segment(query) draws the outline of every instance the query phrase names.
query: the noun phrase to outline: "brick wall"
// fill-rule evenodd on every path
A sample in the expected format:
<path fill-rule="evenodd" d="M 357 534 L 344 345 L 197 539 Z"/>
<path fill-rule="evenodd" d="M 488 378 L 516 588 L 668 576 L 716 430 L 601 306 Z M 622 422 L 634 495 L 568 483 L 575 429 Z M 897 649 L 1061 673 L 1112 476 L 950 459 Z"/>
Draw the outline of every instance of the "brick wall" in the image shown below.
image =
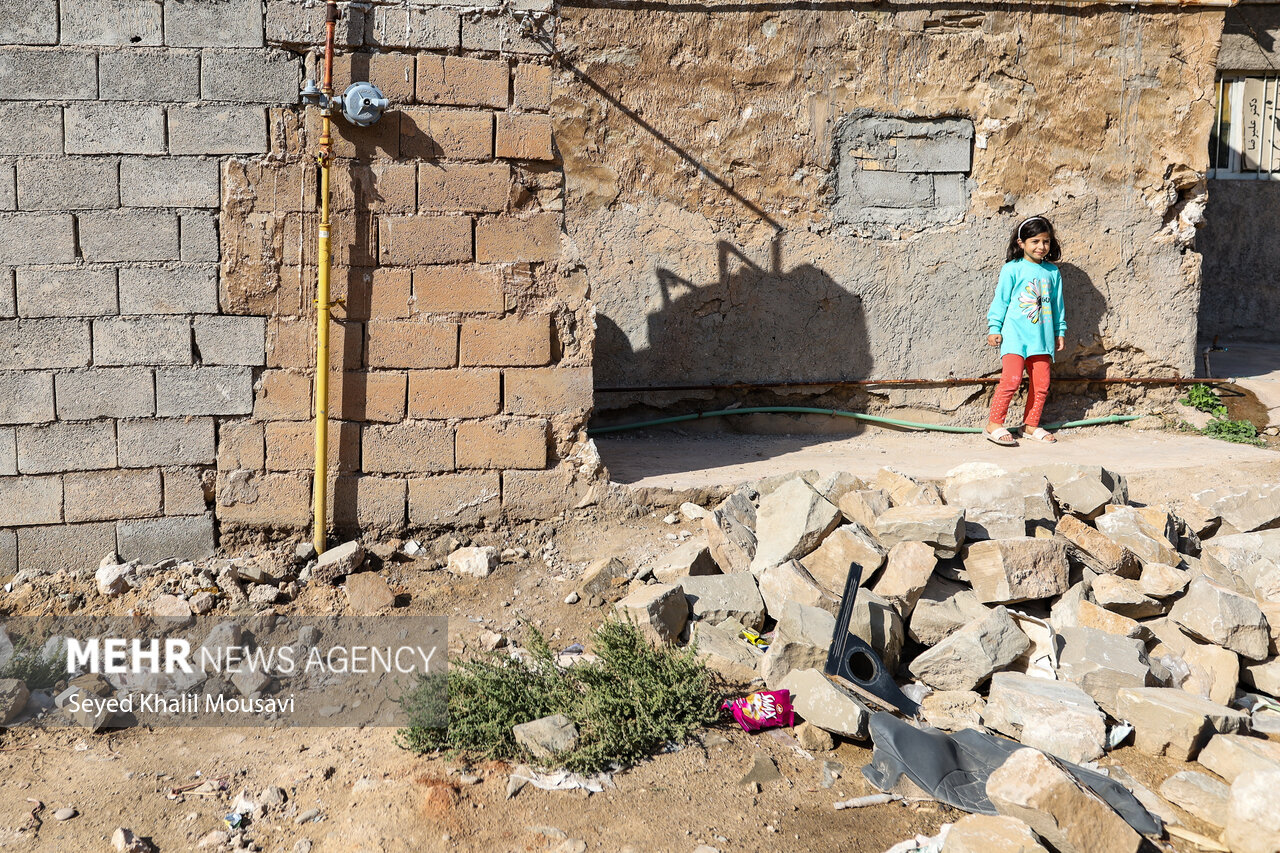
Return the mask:
<path fill-rule="evenodd" d="M 0 572 L 92 564 L 111 549 L 130 559 L 204 555 L 236 527 L 303 529 L 309 522 L 311 481 L 318 112 L 297 107 L 299 83 L 316 72 L 324 18 L 322 5 L 279 0 L 24 0 L 0 19 L 0 338 Z M 396 530 L 554 513 L 570 500 L 592 387 L 585 287 L 561 257 L 562 176 L 549 123 L 552 71 L 546 48 L 511 14 L 484 5 L 413 7 L 398 3 L 344 8 L 334 86 L 369 78 L 392 99 L 392 111 L 365 130 L 336 122 L 333 204 L 334 244 L 330 459 L 334 526 Z"/>

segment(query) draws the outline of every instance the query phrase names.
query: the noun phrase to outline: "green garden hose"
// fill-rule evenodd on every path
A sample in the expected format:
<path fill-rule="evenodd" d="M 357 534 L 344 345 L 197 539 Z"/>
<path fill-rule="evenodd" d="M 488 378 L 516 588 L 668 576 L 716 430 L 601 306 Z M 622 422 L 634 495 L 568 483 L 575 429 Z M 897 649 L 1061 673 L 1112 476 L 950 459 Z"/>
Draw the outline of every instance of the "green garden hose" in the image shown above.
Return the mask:
<path fill-rule="evenodd" d="M 878 424 L 926 431 L 974 434 L 983 432 L 981 427 L 966 427 L 915 422 L 841 410 L 804 407 L 768 406 L 715 410 L 618 425 L 588 429 L 588 435 L 593 436 L 656 426 L 724 416 L 765 413 L 814 414 L 842 417 Z M 1133 415 L 1111 415 L 1102 417 L 1044 425 L 1046 429 L 1064 429 L 1137 420 L 1141 416 Z"/>

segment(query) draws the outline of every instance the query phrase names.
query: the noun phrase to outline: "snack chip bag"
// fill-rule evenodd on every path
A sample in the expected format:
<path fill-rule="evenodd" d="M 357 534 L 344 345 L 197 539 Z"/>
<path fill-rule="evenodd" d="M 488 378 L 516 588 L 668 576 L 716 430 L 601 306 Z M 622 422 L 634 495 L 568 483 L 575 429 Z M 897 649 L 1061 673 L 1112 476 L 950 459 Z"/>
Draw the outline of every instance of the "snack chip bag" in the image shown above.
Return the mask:
<path fill-rule="evenodd" d="M 775 690 L 771 691 L 759 691 L 723 704 L 722 708 L 729 709 L 744 731 L 750 732 L 765 728 L 780 726 L 789 727 L 793 725 L 794 717 L 794 710 L 789 690 Z"/>

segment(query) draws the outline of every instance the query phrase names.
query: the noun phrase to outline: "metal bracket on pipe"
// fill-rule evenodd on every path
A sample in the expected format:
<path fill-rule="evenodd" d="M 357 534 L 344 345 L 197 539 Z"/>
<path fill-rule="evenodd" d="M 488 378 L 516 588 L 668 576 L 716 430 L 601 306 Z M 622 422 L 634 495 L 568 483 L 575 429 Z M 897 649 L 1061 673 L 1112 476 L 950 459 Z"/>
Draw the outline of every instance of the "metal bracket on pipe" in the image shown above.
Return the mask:
<path fill-rule="evenodd" d="M 841 604 L 836 621 L 834 636 L 823 672 L 837 686 L 851 690 L 881 707 L 898 711 L 908 716 L 913 716 L 920 712 L 920 706 L 901 691 L 877 654 L 867 642 L 849 632 L 848 627 L 860 582 L 862 569 L 858 563 L 851 563 Z"/>

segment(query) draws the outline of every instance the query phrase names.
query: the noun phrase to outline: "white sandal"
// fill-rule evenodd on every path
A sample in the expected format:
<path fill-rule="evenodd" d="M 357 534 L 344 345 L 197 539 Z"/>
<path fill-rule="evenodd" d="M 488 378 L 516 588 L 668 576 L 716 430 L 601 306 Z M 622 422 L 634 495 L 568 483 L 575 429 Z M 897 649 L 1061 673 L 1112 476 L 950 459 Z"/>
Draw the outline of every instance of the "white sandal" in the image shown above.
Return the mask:
<path fill-rule="evenodd" d="M 1053 434 L 1042 428 L 1037 427 L 1030 435 L 1026 436 L 1030 439 L 1037 442 L 1050 444 L 1057 443 L 1057 439 Z"/>
<path fill-rule="evenodd" d="M 1009 430 L 1002 426 L 993 431 L 989 432 L 984 429 L 983 434 L 986 439 L 1000 446 L 1011 447 L 1017 446 L 1017 442 L 1009 431 Z"/>

